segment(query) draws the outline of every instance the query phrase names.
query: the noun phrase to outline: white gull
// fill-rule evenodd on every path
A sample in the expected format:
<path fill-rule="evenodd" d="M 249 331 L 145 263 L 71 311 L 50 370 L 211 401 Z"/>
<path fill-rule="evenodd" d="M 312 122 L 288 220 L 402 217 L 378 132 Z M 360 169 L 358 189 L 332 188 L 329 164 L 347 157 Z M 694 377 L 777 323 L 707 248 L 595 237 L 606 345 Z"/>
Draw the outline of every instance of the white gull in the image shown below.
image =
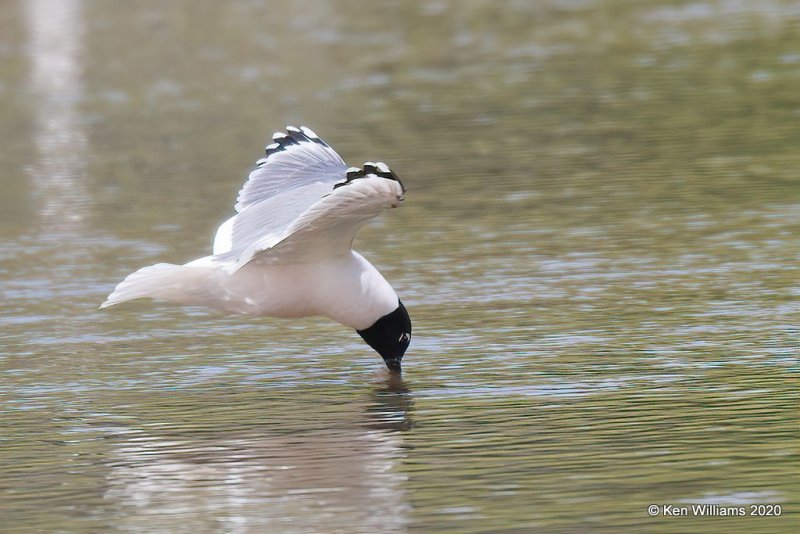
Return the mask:
<path fill-rule="evenodd" d="M 226 312 L 278 317 L 325 316 L 356 330 L 368 344 L 380 354 L 390 370 L 400 371 L 402 358 L 411 340 L 411 320 L 396 292 L 374 266 L 352 248 L 353 239 L 366 221 L 403 202 L 405 189 L 395 173 L 383 162 L 366 162 L 361 168 L 347 167 L 339 155 L 310 129 L 288 126 L 285 132 L 277 133 L 238 194 L 234 215 L 219 227 L 214 240 L 212 254 L 182 265 L 160 263 L 139 269 L 118 284 L 101 308 L 144 297 L 185 305 L 199 305 Z"/>

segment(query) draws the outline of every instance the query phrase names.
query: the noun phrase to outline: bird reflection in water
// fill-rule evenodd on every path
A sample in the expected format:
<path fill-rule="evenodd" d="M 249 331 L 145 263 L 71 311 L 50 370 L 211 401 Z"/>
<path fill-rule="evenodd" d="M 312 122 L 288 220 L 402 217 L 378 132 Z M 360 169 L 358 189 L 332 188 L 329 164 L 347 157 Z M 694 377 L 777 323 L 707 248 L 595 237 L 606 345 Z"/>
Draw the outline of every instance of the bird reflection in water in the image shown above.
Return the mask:
<path fill-rule="evenodd" d="M 192 411 L 179 429 L 131 428 L 113 438 L 118 441 L 107 459 L 110 469 L 105 497 L 117 509 L 122 529 L 148 532 L 171 529 L 178 518 L 184 530 L 220 529 L 231 532 L 260 531 L 301 532 L 317 531 L 380 532 L 405 532 L 409 521 L 410 507 L 405 487 L 403 432 L 413 427 L 413 398 L 409 388 L 399 375 L 391 374 L 377 382 L 362 402 L 355 401 L 342 412 L 324 412 L 312 420 L 286 418 L 287 409 L 274 399 L 260 406 L 230 405 L 231 413 L 217 429 L 204 420 L 202 414 Z M 238 431 L 229 427 L 236 413 L 255 410 L 282 410 L 280 417 L 253 425 L 244 422 Z M 252 403 L 252 395 L 245 402 Z"/>
<path fill-rule="evenodd" d="M 391 431 L 405 431 L 413 428 L 414 422 L 412 417 L 413 407 L 413 397 L 411 391 L 400 373 L 389 372 L 384 381 L 377 383 L 371 395 L 365 411 L 368 428 Z"/>

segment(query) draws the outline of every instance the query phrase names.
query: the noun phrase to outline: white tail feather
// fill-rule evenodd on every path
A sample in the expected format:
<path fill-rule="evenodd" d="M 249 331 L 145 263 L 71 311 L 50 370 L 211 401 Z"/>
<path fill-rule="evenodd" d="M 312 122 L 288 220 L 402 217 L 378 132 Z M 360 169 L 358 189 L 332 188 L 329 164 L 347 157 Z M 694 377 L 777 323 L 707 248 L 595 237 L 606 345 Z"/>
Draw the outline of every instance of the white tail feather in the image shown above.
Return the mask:
<path fill-rule="evenodd" d="M 226 275 L 218 269 L 206 266 L 179 265 L 160 263 L 140 269 L 129 275 L 121 282 L 101 305 L 101 309 L 131 300 L 148 297 L 183 304 L 203 303 L 208 296 L 209 289 L 217 286 L 215 278 Z"/>

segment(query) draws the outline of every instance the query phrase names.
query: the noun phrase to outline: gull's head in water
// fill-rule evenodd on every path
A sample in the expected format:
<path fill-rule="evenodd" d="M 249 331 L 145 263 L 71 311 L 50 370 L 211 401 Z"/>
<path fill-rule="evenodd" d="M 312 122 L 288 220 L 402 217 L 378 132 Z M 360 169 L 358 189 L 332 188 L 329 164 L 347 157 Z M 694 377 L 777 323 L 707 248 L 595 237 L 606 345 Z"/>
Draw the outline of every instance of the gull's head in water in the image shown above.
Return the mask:
<path fill-rule="evenodd" d="M 395 372 L 401 372 L 401 361 L 410 343 L 412 327 L 410 318 L 403 303 L 398 301 L 399 305 L 395 310 L 379 319 L 371 326 L 365 329 L 357 331 L 366 342 L 382 356 L 388 369 Z"/>

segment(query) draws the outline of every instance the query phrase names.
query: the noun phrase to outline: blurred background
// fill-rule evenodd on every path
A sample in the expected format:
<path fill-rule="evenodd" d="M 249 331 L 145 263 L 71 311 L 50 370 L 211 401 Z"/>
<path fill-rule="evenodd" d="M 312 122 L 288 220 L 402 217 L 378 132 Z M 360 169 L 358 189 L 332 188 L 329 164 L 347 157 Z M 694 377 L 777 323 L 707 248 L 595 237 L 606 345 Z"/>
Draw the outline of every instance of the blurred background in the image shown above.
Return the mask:
<path fill-rule="evenodd" d="M 800 521 L 798 352 L 800 293 L 800 4 L 786 0 L 320 1 L 316 2 L 206 1 L 7 0 L 0 3 L 0 522 L 3 531 L 351 532 L 654 531 L 796 532 Z M 406 204 L 363 229 L 356 246 L 395 286 L 415 322 L 403 380 L 386 376 L 380 359 L 351 331 L 322 319 L 284 320 L 226 316 L 142 301 L 100 312 L 96 308 L 119 280 L 139 267 L 161 261 L 181 263 L 207 254 L 216 225 L 231 215 L 236 193 L 273 133 L 288 124 L 312 127 L 352 165 L 385 160 L 407 185 Z M 781 517 L 649 517 L 648 504 L 779 504 Z"/>

